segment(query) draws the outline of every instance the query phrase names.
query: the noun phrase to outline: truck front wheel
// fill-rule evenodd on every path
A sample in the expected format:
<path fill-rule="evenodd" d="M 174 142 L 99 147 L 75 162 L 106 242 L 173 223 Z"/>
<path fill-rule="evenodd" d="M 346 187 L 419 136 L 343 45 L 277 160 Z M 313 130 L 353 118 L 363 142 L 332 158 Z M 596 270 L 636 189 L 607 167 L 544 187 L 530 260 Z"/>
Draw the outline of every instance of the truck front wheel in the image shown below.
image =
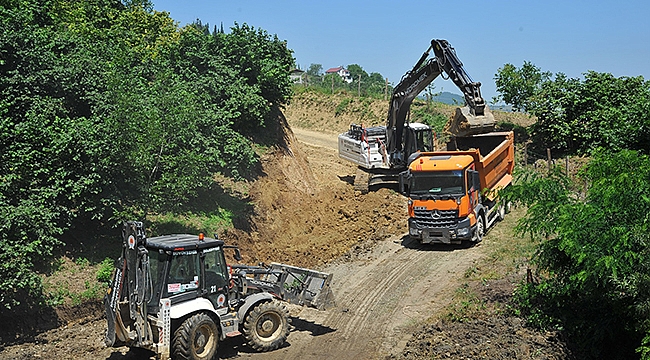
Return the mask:
<path fill-rule="evenodd" d="M 477 219 L 477 222 L 476 227 L 471 239 L 472 242 L 477 243 L 481 242 L 485 230 L 484 221 L 484 217 L 480 214 Z"/>
<path fill-rule="evenodd" d="M 173 351 L 176 359 L 193 360 L 208 360 L 213 358 L 217 350 L 218 344 L 218 332 L 217 327 L 211 317 L 204 313 L 198 313 L 184 321 L 178 329 L 174 332 Z"/>
<path fill-rule="evenodd" d="M 252 309 L 246 317 L 243 326 L 243 332 L 249 346 L 258 351 L 268 351 L 278 349 L 286 340 L 289 333 L 289 314 L 288 310 L 284 304 L 277 301 L 265 302 L 259 304 Z"/>

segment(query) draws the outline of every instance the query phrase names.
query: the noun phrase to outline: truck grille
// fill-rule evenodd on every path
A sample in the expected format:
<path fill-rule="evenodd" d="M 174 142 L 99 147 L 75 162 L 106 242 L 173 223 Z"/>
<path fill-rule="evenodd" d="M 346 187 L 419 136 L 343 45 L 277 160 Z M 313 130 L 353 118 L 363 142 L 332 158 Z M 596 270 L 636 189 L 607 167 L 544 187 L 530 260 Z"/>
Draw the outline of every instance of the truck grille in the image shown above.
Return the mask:
<path fill-rule="evenodd" d="M 424 227 L 435 228 L 445 228 L 450 227 L 457 224 L 458 216 L 458 210 L 414 210 L 415 216 L 415 221 L 420 225 Z"/>

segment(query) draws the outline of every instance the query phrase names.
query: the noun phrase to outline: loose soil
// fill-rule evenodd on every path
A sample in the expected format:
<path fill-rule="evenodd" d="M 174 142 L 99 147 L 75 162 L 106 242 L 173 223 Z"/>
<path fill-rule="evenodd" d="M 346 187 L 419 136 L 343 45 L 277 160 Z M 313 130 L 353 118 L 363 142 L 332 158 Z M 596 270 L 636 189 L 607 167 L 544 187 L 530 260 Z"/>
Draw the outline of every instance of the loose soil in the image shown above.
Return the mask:
<path fill-rule="evenodd" d="M 258 354 L 244 344 L 241 337 L 228 339 L 219 345 L 218 358 L 285 359 L 429 359 L 433 358 L 536 359 L 564 359 L 567 353 L 555 334 L 539 334 L 524 327 L 522 321 L 499 310 L 477 319 L 454 321 L 438 315 L 447 312 L 465 278 L 468 269 L 478 267 L 504 235 L 489 232 L 480 246 L 421 246 L 406 237 L 406 199 L 391 189 L 380 189 L 364 195 L 353 190 L 354 166 L 338 158 L 336 133 L 344 131 L 349 124 L 341 122 L 326 132 L 296 128 L 286 130 L 287 146 L 269 151 L 262 159 L 264 175 L 250 186 L 250 197 L 255 209 L 249 219 L 221 236 L 226 242 L 238 245 L 244 254 L 244 263 L 279 262 L 318 269 L 333 274 L 332 288 L 336 304 L 324 311 L 291 306 L 292 327 L 288 342 L 279 350 Z M 19 341 L 17 345 L 0 347 L 0 359 L 79 359 L 139 359 L 148 357 L 125 348 L 107 348 L 102 344 L 106 325 L 99 306 L 91 315 L 63 322 L 62 326 Z M 474 289 L 483 304 L 504 306 L 516 281 L 512 280 L 486 288 Z M 288 122 L 312 129 L 325 125 L 309 126 L 307 117 L 332 119 L 336 106 L 334 102 L 330 113 L 312 114 L 308 104 L 287 109 Z"/>

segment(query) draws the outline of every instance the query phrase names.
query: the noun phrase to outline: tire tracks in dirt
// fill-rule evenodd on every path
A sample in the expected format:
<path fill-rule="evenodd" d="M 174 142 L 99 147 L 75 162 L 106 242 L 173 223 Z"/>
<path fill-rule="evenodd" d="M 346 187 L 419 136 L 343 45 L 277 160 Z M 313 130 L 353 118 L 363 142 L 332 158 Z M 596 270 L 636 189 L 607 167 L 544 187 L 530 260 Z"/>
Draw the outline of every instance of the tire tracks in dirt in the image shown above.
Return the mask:
<path fill-rule="evenodd" d="M 417 326 L 449 303 L 465 272 L 483 253 L 480 246 L 465 248 L 442 246 L 422 246 L 403 236 L 380 242 L 370 253 L 350 262 L 333 264 L 322 270 L 333 274 L 332 289 L 337 303 L 334 308 L 323 311 L 307 308 L 293 308 L 294 328 L 288 339 L 289 345 L 274 352 L 261 354 L 238 354 L 244 358 L 263 359 L 376 359 L 401 352 Z"/>

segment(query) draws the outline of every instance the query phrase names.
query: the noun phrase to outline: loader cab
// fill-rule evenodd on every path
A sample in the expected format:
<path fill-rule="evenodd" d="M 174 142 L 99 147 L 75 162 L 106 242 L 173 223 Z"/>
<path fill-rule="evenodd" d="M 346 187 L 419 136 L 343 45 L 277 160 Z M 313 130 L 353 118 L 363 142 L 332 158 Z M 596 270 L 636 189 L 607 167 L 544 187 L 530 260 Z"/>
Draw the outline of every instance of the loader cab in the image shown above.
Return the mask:
<path fill-rule="evenodd" d="M 207 298 L 216 309 L 227 306 L 228 294 L 229 275 L 223 250 L 224 244 L 222 240 L 193 235 L 167 235 L 147 239 L 147 249 L 149 253 L 149 267 L 151 283 L 151 296 L 148 300 L 149 313 L 157 313 L 160 299 L 169 297 L 172 305 L 202 297 Z"/>

